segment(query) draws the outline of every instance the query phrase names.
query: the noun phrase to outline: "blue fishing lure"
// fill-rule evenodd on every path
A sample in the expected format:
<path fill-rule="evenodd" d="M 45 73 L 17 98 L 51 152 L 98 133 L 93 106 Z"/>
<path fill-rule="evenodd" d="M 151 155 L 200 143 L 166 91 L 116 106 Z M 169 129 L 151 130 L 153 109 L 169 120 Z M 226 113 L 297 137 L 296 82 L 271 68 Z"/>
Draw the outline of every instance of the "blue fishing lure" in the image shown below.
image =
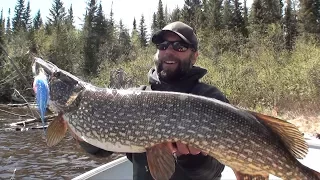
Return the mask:
<path fill-rule="evenodd" d="M 42 120 L 43 128 L 44 132 L 45 132 L 44 127 L 45 125 L 44 120 L 46 112 L 46 110 L 49 100 L 49 87 L 47 78 L 44 71 L 41 68 L 39 71 L 39 74 L 34 77 L 33 88 L 34 91 L 36 95 L 36 103 L 37 103 L 40 114 L 41 122 Z"/>

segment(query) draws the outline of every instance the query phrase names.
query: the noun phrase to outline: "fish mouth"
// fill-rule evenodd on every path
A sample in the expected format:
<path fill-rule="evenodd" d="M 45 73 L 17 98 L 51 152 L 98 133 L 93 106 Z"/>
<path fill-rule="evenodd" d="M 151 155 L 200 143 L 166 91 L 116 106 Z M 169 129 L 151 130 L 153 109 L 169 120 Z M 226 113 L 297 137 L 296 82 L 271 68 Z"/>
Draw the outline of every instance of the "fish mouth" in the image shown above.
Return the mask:
<path fill-rule="evenodd" d="M 60 69 L 57 66 L 52 63 L 48 61 L 45 61 L 39 58 L 35 57 L 34 60 L 32 67 L 32 71 L 34 75 L 36 75 L 40 72 L 39 71 L 41 67 L 45 72 L 48 75 L 54 74 L 53 73 L 58 71 Z"/>
<path fill-rule="evenodd" d="M 56 73 L 60 73 L 60 74 L 68 77 L 81 84 L 84 83 L 82 80 L 68 72 L 63 70 L 59 68 L 54 64 L 52 62 L 46 61 L 40 58 L 35 57 L 34 60 L 32 67 L 32 71 L 34 75 L 38 74 L 38 73 L 41 67 L 44 71 L 45 71 L 46 75 L 50 77 Z"/>

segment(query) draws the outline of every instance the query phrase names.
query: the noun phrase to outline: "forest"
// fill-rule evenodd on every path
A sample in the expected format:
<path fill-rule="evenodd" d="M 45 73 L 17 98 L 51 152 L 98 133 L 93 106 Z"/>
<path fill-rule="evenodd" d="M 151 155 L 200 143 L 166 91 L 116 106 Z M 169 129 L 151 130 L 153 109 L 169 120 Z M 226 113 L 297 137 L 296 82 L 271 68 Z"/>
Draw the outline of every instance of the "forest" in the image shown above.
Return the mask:
<path fill-rule="evenodd" d="M 147 73 L 153 65 L 153 56 L 156 51 L 155 47 L 150 41 L 151 35 L 165 26 L 168 22 L 181 21 L 187 23 L 195 29 L 199 40 L 199 57 L 196 65 L 207 68 L 208 73 L 202 81 L 218 87 L 228 98 L 232 104 L 242 107 L 259 111 L 274 110 L 286 112 L 291 111 L 305 113 L 317 113 L 320 109 L 320 41 L 320 0 L 253 0 L 253 4 L 247 4 L 246 0 L 185 0 L 183 7 L 176 7 L 171 11 L 159 0 L 156 9 L 153 14 L 151 29 L 147 29 L 144 13 L 139 17 L 132 17 L 132 27 L 126 27 L 121 20 L 115 21 L 113 9 L 109 12 L 104 12 L 101 4 L 95 0 L 87 0 L 87 6 L 84 10 L 83 24 L 79 29 L 75 26 L 72 6 L 66 8 L 62 0 L 52 0 L 49 17 L 43 17 L 38 9 L 36 16 L 32 18 L 30 3 L 23 0 L 18 0 L 14 9 L 2 9 L 0 15 L 0 92 L 0 102 L 5 103 L 16 101 L 22 96 L 29 100 L 33 98 L 32 86 L 33 76 L 31 71 L 32 57 L 39 57 L 52 62 L 62 69 L 66 70 L 86 81 L 102 87 L 112 87 L 112 73 L 122 68 L 126 75 L 127 84 L 123 88 L 148 84 Z M 7 57 L 7 53 L 27 80 L 28 84 L 19 75 Z M 4 10 L 12 15 L 4 18 Z"/>

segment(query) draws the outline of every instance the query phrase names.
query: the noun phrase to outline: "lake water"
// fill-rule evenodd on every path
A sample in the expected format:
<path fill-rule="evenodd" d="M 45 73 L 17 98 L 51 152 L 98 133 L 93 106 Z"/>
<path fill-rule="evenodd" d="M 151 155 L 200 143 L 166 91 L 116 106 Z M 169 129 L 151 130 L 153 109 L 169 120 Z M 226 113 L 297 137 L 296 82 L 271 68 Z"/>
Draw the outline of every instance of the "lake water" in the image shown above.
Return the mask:
<path fill-rule="evenodd" d="M 83 173 L 119 157 L 121 155 L 113 155 L 109 158 L 105 158 L 99 159 L 91 156 L 86 153 L 79 147 L 77 145 L 74 139 L 67 133 L 66 137 L 57 145 L 50 148 L 45 145 L 44 133 L 42 129 L 37 130 L 19 131 L 12 131 L 8 130 L 6 124 L 23 120 L 23 118 L 18 119 L 18 116 L 10 115 L 4 111 L 22 114 L 32 114 L 25 109 L 5 109 L 0 107 L 0 179 L 59 179 L 71 179 Z"/>

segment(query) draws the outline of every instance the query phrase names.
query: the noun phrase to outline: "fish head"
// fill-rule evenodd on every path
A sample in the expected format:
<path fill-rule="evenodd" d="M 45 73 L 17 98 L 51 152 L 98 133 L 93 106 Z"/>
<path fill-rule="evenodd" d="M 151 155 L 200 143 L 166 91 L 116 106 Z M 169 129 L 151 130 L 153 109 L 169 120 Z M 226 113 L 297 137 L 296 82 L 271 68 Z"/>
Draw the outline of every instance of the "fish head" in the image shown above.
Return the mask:
<path fill-rule="evenodd" d="M 49 104 L 48 102 L 49 109 L 57 113 L 62 113 L 68 110 L 74 100 L 77 96 L 84 88 L 84 82 L 75 76 L 66 71 L 59 68 L 51 62 L 45 61 L 39 58 L 35 58 L 34 62 L 33 67 L 34 74 L 37 74 L 42 68 L 44 73 L 48 80 L 49 94 Z"/>

